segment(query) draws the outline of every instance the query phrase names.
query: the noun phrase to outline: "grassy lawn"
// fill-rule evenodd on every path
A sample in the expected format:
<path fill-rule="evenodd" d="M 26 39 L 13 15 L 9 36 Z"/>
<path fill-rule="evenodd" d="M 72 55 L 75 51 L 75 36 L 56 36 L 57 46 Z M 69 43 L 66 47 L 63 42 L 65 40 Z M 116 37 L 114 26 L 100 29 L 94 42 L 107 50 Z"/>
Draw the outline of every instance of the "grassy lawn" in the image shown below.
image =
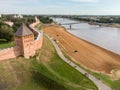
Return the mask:
<path fill-rule="evenodd" d="M 0 90 L 49 90 L 41 84 L 39 82 L 39 84 L 35 82 L 33 76 L 31 72 L 32 71 L 31 67 L 32 69 L 32 65 L 31 60 L 29 60 L 21 57 L 19 58 L 5 61 L 1 61 L 0 64 Z"/>
<path fill-rule="evenodd" d="M 40 25 L 41 26 L 36 27 L 39 29 L 37 30 L 42 30 L 43 26 L 42 22 Z"/>
<path fill-rule="evenodd" d="M 11 47 L 15 45 L 14 42 L 8 42 L 4 39 L 0 39 L 0 49 L 8 48 Z"/>
<path fill-rule="evenodd" d="M 89 89 L 94 90 L 98 90 L 96 86 L 86 77 L 70 66 L 62 60 L 61 59 L 56 52 L 53 46 L 49 40 L 45 37 L 44 38 L 44 42 L 43 47 L 39 55 L 39 62 L 38 64 L 35 60 L 34 63 L 34 69 L 38 71 L 35 72 L 40 73 L 40 75 L 44 75 L 45 76 L 51 80 L 55 83 L 55 81 L 58 85 L 62 86 L 62 89 L 63 90 L 87 90 Z M 52 90 L 54 89 L 52 87 L 48 87 L 53 89 L 49 89 Z M 61 87 L 56 88 L 59 90 L 62 90 L 58 88 L 60 88 Z"/>
<path fill-rule="evenodd" d="M 111 80 L 113 79 L 109 76 L 102 73 L 100 74 L 101 73 L 96 73 L 89 70 L 87 70 L 87 71 L 97 78 L 99 79 L 104 83 L 109 86 L 113 89 L 116 90 L 120 90 L 120 79 L 118 80 Z"/>
<path fill-rule="evenodd" d="M 44 24 L 42 23 L 38 24 L 35 28 L 39 29 L 37 30 L 42 30 Z"/>

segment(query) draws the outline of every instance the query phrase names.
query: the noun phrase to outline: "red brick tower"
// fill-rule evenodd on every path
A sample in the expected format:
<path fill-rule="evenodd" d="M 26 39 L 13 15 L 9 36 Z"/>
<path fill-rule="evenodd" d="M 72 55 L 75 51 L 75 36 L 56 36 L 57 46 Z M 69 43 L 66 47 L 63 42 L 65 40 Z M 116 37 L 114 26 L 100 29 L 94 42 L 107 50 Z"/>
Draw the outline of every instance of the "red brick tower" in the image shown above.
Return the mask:
<path fill-rule="evenodd" d="M 26 58 L 30 58 L 28 57 L 33 56 L 35 55 L 34 42 L 34 33 L 24 24 L 23 23 L 19 29 L 18 29 L 14 35 L 15 43 L 16 45 L 19 49 L 21 53 L 21 55 L 22 55 Z"/>

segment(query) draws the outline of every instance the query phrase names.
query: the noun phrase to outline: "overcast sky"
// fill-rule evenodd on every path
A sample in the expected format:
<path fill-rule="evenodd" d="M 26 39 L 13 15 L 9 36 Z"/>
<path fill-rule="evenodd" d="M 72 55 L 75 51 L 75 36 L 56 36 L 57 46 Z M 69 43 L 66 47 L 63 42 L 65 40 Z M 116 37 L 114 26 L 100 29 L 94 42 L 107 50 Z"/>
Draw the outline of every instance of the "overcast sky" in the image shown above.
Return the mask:
<path fill-rule="evenodd" d="M 120 15 L 120 0 L 0 0 L 0 14 L 6 14 L 4 13 L 11 14 L 59 14 L 57 15 L 62 14 L 67 14 L 74 15 L 72 14 L 79 15 Z"/>

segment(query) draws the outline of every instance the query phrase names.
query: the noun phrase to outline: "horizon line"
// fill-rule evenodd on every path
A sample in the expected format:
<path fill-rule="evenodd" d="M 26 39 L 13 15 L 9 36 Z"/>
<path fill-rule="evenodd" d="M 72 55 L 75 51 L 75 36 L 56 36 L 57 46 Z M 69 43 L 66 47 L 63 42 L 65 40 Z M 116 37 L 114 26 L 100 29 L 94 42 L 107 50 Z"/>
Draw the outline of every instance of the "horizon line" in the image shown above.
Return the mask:
<path fill-rule="evenodd" d="M 62 16 L 60 15 L 68 16 L 66 15 L 70 16 L 74 16 L 72 15 L 79 16 L 120 16 L 120 13 L 119 15 L 115 14 L 117 15 L 109 14 L 99 14 L 93 15 L 95 14 L 91 15 L 93 14 L 29 14 L 17 13 L 9 13 L 11 14 L 7 13 L 0 13 L 0 15 L 20 15 L 18 14 L 23 15 L 56 15 L 60 16 L 58 15 Z"/>

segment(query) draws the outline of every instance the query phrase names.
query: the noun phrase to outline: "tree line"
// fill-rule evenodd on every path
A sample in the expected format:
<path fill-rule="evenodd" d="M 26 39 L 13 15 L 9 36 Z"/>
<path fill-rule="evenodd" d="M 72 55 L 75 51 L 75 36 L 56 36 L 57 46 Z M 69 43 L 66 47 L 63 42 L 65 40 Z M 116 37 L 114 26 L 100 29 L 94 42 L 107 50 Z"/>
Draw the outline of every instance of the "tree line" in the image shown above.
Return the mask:
<path fill-rule="evenodd" d="M 120 24 L 120 17 L 116 18 L 117 17 L 111 17 L 107 18 L 101 17 L 97 19 L 99 20 L 95 20 L 88 18 L 84 18 L 75 17 L 71 18 L 71 19 L 83 21 L 91 22 L 104 23 L 116 23 Z"/>
<path fill-rule="evenodd" d="M 35 22 L 35 16 L 29 15 L 24 15 L 24 17 L 22 18 L 16 18 L 12 17 L 15 15 L 2 15 L 2 18 L 0 18 L 0 39 L 6 39 L 8 41 L 12 41 L 13 39 L 14 34 L 18 29 L 20 27 L 21 23 L 26 23 L 24 24 L 29 25 L 34 22 Z M 54 21 L 48 17 L 41 16 L 37 16 L 40 21 L 45 24 L 51 23 Z M 14 25 L 11 27 L 5 24 L 4 21 L 9 21 L 14 22 Z"/>

